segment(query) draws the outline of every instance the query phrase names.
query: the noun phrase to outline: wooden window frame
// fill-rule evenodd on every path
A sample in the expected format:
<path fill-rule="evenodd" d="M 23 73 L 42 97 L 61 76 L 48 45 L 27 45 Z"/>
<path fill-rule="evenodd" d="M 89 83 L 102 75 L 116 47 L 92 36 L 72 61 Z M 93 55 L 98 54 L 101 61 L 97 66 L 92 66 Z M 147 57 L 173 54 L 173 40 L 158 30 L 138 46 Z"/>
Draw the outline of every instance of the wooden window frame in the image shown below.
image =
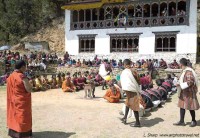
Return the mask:
<path fill-rule="evenodd" d="M 126 53 L 128 52 L 135 53 L 139 52 L 139 38 L 140 34 L 143 34 L 141 33 L 134 34 L 130 33 L 126 33 L 122 34 L 106 34 L 110 36 L 110 52 L 113 53 L 115 52 Z M 114 47 L 112 43 L 113 41 L 114 39 L 116 42 L 116 43 Z M 129 40 L 132 40 L 130 48 L 129 46 Z M 126 40 L 126 48 L 125 45 L 123 43 L 124 40 Z M 135 39 L 136 40 L 138 41 L 137 44 L 134 44 Z M 120 41 L 120 42 L 118 41 L 119 39 Z M 136 47 L 133 46 L 135 45 Z"/>
<path fill-rule="evenodd" d="M 85 35 L 78 35 L 79 39 L 79 53 L 94 53 L 95 51 L 95 40 L 96 34 L 89 34 Z M 92 48 L 92 41 L 94 41 L 94 48 Z M 89 42 L 88 47 L 87 49 L 87 42 Z M 82 40 L 84 44 L 83 43 L 83 47 L 81 42 Z"/>
<path fill-rule="evenodd" d="M 97 29 L 118 28 L 125 28 L 142 27 L 146 27 L 167 26 L 189 25 L 190 6 L 190 2 L 191 0 L 161 0 L 163 1 L 157 0 L 152 0 L 146 1 L 148 0 L 142 0 L 138 1 L 128 1 L 125 3 L 120 3 L 106 4 L 104 5 L 100 8 L 96 9 L 97 11 L 96 15 L 98 18 L 97 20 L 86 21 L 86 10 L 91 10 L 91 20 L 93 16 L 93 14 L 92 9 L 85 9 L 84 12 L 84 21 L 80 22 L 73 22 L 73 11 L 71 11 L 71 22 L 70 29 L 73 30 L 78 30 Z M 137 5 L 140 5 L 142 9 L 142 16 L 140 17 L 128 17 L 128 7 L 132 5 L 133 7 L 134 5 L 134 14 L 136 14 L 136 10 Z M 123 19 L 113 19 L 113 8 L 114 8 L 119 6 L 119 10 L 121 14 L 123 14 L 121 13 L 127 14 L 127 18 Z M 185 1 L 186 3 L 186 8 L 185 15 L 178 15 L 178 3 L 181 1 Z M 171 16 L 170 14 L 169 16 L 169 5 L 171 2 L 175 2 L 176 6 L 175 10 L 176 14 L 176 15 Z M 166 14 L 167 15 L 163 16 L 160 15 L 162 11 L 160 11 L 160 7 L 162 3 L 166 3 L 167 5 Z M 158 16 L 152 16 L 152 5 L 154 4 L 158 4 Z M 144 17 L 144 5 L 149 5 L 150 7 L 150 17 Z M 104 9 L 104 20 L 99 20 L 99 17 L 100 13 L 99 14 L 100 9 Z M 110 12 L 110 19 L 106 19 L 106 15 L 109 13 L 105 10 L 109 7 L 111 8 Z M 120 7 L 125 7 L 125 11 L 120 11 Z M 122 24 L 122 20 L 126 20 L 124 24 Z M 78 11 L 78 15 L 80 10 L 79 10 Z M 79 18 L 79 15 L 78 16 L 77 18 Z"/>
<path fill-rule="evenodd" d="M 155 52 L 176 52 L 177 44 L 177 33 L 178 35 L 179 31 L 173 31 L 171 32 L 153 32 L 155 35 Z M 171 39 L 170 41 L 171 38 L 175 38 L 175 46 L 174 48 L 170 47 L 170 43 Z M 164 48 L 164 46 L 163 42 L 166 37 L 168 41 L 168 45 L 167 48 Z M 158 39 L 162 39 L 162 43 L 161 48 L 158 48 L 158 44 L 157 41 Z"/>

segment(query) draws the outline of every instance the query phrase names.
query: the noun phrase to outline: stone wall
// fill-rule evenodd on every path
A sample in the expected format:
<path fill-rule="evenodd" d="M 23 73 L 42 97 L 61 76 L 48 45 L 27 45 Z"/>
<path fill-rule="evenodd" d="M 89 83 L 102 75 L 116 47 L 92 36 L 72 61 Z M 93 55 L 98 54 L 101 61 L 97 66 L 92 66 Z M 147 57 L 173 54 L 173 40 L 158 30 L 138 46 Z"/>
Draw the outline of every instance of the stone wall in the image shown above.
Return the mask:
<path fill-rule="evenodd" d="M 140 59 L 160 59 L 162 58 L 168 62 L 166 63 L 171 63 L 175 58 L 178 62 L 181 58 L 186 58 L 190 59 L 192 63 L 196 63 L 196 54 L 184 54 L 168 53 L 163 53 L 149 54 L 145 54 L 129 53 L 112 53 L 108 55 L 98 55 L 98 58 L 101 59 L 114 59 L 118 61 L 120 59 L 124 60 L 124 59 L 128 58 L 132 60 L 132 61 L 136 61 Z M 87 59 L 93 60 L 95 55 L 96 54 L 90 53 L 81 53 L 78 55 L 71 56 L 72 58 L 78 60 L 76 59 L 81 59 L 81 61 L 84 59 L 89 60 Z"/>

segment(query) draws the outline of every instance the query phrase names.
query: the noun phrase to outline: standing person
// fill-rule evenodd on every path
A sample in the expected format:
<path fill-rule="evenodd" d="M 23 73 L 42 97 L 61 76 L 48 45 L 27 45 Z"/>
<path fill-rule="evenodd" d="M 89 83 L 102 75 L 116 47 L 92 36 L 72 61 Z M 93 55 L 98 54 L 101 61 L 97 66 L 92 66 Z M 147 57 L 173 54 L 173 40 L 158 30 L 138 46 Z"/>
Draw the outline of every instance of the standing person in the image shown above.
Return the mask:
<path fill-rule="evenodd" d="M 133 110 L 134 111 L 134 115 L 136 120 L 134 127 L 140 127 L 139 114 L 140 107 L 139 106 L 139 97 L 140 87 L 138 81 L 138 76 L 136 72 L 132 70 L 131 69 L 131 61 L 129 59 L 125 59 L 123 64 L 125 69 L 123 70 L 120 79 L 121 77 L 121 82 L 122 90 L 126 93 L 127 97 L 125 104 L 126 104 L 125 114 L 123 118 L 121 119 L 124 124 L 126 124 L 128 112 L 129 112 L 129 108 Z"/>
<path fill-rule="evenodd" d="M 26 70 L 26 63 L 22 60 L 18 60 L 15 66 L 15 71 L 8 77 L 7 82 L 7 126 L 9 130 L 8 135 L 13 138 L 31 138 L 32 136 L 32 117 L 31 96 L 32 88 L 27 78 L 24 74 Z"/>
<path fill-rule="evenodd" d="M 107 63 L 107 60 L 104 60 L 100 66 L 99 71 L 99 75 L 104 79 L 102 85 L 102 90 L 105 90 L 105 87 L 107 89 L 106 81 L 106 77 L 109 75 L 111 70 L 112 70 Z"/>
<path fill-rule="evenodd" d="M 151 59 L 149 59 L 147 63 L 148 65 L 148 71 L 151 78 L 153 77 L 153 75 L 154 67 Z"/>
<path fill-rule="evenodd" d="M 184 118 L 185 114 L 185 110 L 189 110 L 191 115 L 192 119 L 190 126 L 191 127 L 195 127 L 197 124 L 195 117 L 195 110 L 198 110 L 199 108 L 199 103 L 197 98 L 198 84 L 198 79 L 196 74 L 192 68 L 188 67 L 188 63 L 187 59 L 183 58 L 180 61 L 180 65 L 182 69 L 183 70 L 181 75 L 179 79 L 179 83 L 177 85 L 178 95 L 179 97 L 178 106 L 180 109 L 180 121 L 174 124 L 174 125 L 181 126 L 185 126 Z"/>
<path fill-rule="evenodd" d="M 66 64 L 69 59 L 69 55 L 67 51 L 64 56 L 64 60 Z"/>

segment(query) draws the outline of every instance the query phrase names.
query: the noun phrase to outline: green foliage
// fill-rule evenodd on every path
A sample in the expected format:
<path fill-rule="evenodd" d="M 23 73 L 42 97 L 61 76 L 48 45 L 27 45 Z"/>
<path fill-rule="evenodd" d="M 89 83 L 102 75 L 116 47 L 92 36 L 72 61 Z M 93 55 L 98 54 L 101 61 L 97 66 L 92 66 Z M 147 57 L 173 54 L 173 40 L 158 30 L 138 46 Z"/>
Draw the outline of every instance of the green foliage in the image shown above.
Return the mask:
<path fill-rule="evenodd" d="M 61 10 L 61 6 L 63 3 L 59 1 L 55 0 L 0 0 L 0 45 L 3 44 L 11 44 L 17 43 L 20 39 L 28 34 L 35 32 L 43 26 L 49 24 L 52 20 L 52 19 L 56 17 L 63 16 L 64 11 Z"/>

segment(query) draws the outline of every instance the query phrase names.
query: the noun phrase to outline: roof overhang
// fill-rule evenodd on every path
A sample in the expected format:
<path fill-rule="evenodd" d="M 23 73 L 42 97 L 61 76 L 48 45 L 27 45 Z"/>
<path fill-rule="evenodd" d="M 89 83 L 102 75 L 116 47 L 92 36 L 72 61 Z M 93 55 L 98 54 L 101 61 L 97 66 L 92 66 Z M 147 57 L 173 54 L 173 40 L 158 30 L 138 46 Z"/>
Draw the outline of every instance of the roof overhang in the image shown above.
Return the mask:
<path fill-rule="evenodd" d="M 102 0 L 100 1 L 93 2 L 83 3 L 71 3 L 61 7 L 63 10 L 75 10 L 88 9 L 99 8 L 103 6 L 104 4 L 109 3 L 118 3 L 126 1 L 124 0 Z"/>

